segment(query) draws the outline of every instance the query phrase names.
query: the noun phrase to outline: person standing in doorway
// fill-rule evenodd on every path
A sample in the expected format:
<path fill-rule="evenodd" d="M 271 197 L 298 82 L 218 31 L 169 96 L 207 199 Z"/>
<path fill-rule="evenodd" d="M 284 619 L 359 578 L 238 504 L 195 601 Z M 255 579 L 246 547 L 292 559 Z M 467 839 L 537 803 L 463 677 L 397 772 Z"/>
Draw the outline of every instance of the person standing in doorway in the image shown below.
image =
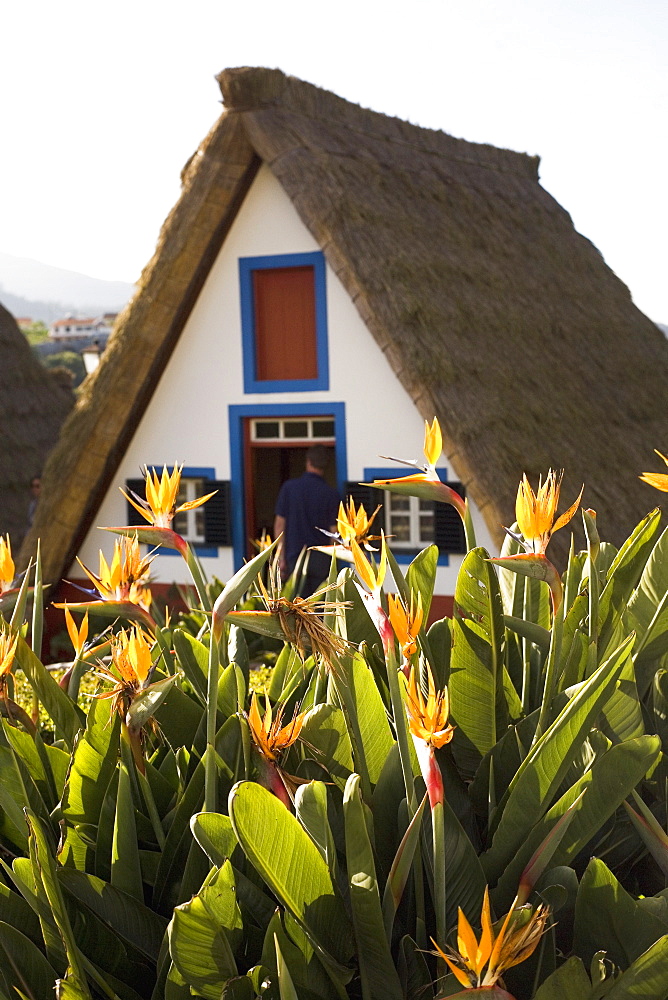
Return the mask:
<path fill-rule="evenodd" d="M 338 492 L 326 482 L 325 476 L 331 451 L 323 445 L 313 445 L 306 451 L 306 468 L 302 476 L 285 481 L 280 489 L 275 510 L 274 537 L 283 534 L 279 562 L 282 576 L 285 580 L 293 570 L 302 548 L 324 544 L 321 528 L 335 532 L 339 501 Z M 328 575 L 330 562 L 329 557 L 322 553 L 311 551 L 309 555 L 308 571 L 302 588 L 302 596 L 310 596 Z"/>

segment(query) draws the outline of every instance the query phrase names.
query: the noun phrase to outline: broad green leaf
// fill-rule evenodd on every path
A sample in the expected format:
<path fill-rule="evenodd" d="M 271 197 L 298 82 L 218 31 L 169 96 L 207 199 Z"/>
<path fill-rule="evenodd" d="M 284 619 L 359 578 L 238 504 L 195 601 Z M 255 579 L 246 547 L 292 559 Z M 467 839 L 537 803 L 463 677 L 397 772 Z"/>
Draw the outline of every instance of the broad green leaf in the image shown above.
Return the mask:
<path fill-rule="evenodd" d="M 606 950 L 609 958 L 622 968 L 626 968 L 668 931 L 668 925 L 646 909 L 624 889 L 602 860 L 592 858 L 581 880 L 576 902 L 574 933 L 574 949 L 587 964 L 598 950 Z"/>
<path fill-rule="evenodd" d="M 174 675 L 150 684 L 135 696 L 128 710 L 128 715 L 132 725 L 136 730 L 140 730 L 155 714 L 170 692 L 176 681 L 176 676 Z"/>
<path fill-rule="evenodd" d="M 130 775 L 125 765 L 121 760 L 119 775 L 112 847 L 111 868 L 111 882 L 115 888 L 123 891 L 143 903 L 143 890 L 141 866 L 138 850 L 135 811 L 132 796 Z"/>
<path fill-rule="evenodd" d="M 489 879 L 498 877 L 522 845 L 531 830 L 549 808 L 553 797 L 597 716 L 612 694 L 630 653 L 632 640 L 631 636 L 578 690 L 544 734 L 534 745 L 519 767 L 499 807 L 500 818 L 491 846 L 481 859 Z"/>
<path fill-rule="evenodd" d="M 34 911 L 24 897 L 17 892 L 12 890 L 0 880 L 0 921 L 22 929 L 22 932 L 35 943 L 42 944 L 42 938 L 39 921 Z"/>
<path fill-rule="evenodd" d="M 4 974 L 8 981 L 8 985 L 17 988 L 30 1000 L 41 1000 L 52 995 L 58 974 L 33 942 L 16 928 L 0 920 L 0 985 Z"/>
<path fill-rule="evenodd" d="M 522 871 L 539 846 L 584 792 L 584 796 L 579 804 L 552 855 L 550 866 L 569 866 L 659 758 L 660 744 L 658 737 L 643 736 L 613 746 L 593 763 L 592 767 L 566 792 L 534 827 L 508 864 L 500 878 L 494 901 L 499 908 L 507 907 L 515 896 Z"/>
<path fill-rule="evenodd" d="M 480 860 L 472 843 L 445 796 L 443 804 L 445 849 L 446 859 L 446 879 L 448 926 L 454 926 L 457 921 L 457 914 L 460 906 L 471 923 L 475 923 L 479 918 L 486 880 Z"/>
<path fill-rule="evenodd" d="M 215 634 L 221 622 L 249 589 L 276 548 L 279 540 L 275 540 L 273 543 L 240 568 L 228 582 L 214 604 L 212 619 L 212 628 Z"/>
<path fill-rule="evenodd" d="M 641 955 L 633 963 L 615 982 L 614 986 L 606 995 L 606 1000 L 633 1000 L 638 997 L 647 1000 L 656 1000 L 660 997 L 664 998 L 668 993 L 668 933 L 657 940 Z"/>
<path fill-rule="evenodd" d="M 403 990 L 407 1000 L 424 1000 L 433 993 L 432 984 L 432 977 L 423 952 L 409 935 L 405 935 L 400 942 L 398 960 L 398 972 Z"/>
<path fill-rule="evenodd" d="M 623 804 L 632 823 L 644 844 L 666 877 L 668 877 L 668 836 L 651 811 L 639 796 L 634 792 L 634 799 L 640 810 L 640 815 L 625 800 Z"/>
<path fill-rule="evenodd" d="M 504 627 L 501 597 L 496 573 L 483 548 L 475 548 L 465 557 L 458 575 L 455 591 L 455 617 L 453 621 L 453 645 L 450 662 L 449 688 L 452 720 L 456 727 L 452 747 L 459 766 L 465 775 L 472 778 L 481 759 L 495 744 L 507 726 L 508 717 L 503 687 L 503 653 Z"/>
<path fill-rule="evenodd" d="M 242 921 L 234 896 L 234 881 L 228 861 L 222 870 L 188 902 L 175 908 L 169 930 L 169 946 L 172 959 L 184 980 L 200 995 L 208 1000 L 219 1000 L 225 982 L 238 974 L 230 938 L 235 931 L 240 936 Z"/>
<path fill-rule="evenodd" d="M 348 780 L 344 794 L 344 811 L 346 854 L 350 901 L 356 940 L 363 1000 L 404 1000 L 401 987 L 385 932 L 372 849 L 367 829 L 359 786 L 360 780 L 358 775 L 354 774 Z"/>
<path fill-rule="evenodd" d="M 70 750 L 72 749 L 77 735 L 84 726 L 85 720 L 82 712 L 59 686 L 57 682 L 33 652 L 23 638 L 19 636 L 15 658 L 26 676 L 31 686 L 53 722 L 56 729 L 62 735 Z"/>
<path fill-rule="evenodd" d="M 421 803 L 411 820 L 400 844 L 392 864 L 383 895 L 382 902 L 383 921 L 388 941 L 391 945 L 393 924 L 413 863 L 416 848 L 419 840 L 420 831 L 424 810 L 429 797 L 425 794 Z"/>
<path fill-rule="evenodd" d="M 237 838 L 251 863 L 277 897 L 306 929 L 313 940 L 340 962 L 346 963 L 352 954 L 350 927 L 341 901 L 336 894 L 328 868 L 317 848 L 295 818 L 275 796 L 255 783 L 245 781 L 234 785 L 229 798 L 229 812 Z"/>
<path fill-rule="evenodd" d="M 386 758 L 395 741 L 390 728 L 384 704 L 380 695 L 371 670 L 360 653 L 341 657 L 336 679 L 333 683 L 341 700 L 352 742 L 356 770 L 364 769 L 372 787 L 376 784 Z"/>
<path fill-rule="evenodd" d="M 192 816 L 190 823 L 193 834 L 202 849 L 214 865 L 221 867 L 227 859 L 231 858 L 234 852 L 239 846 L 229 816 L 218 813 L 210 813 L 202 812 Z"/>
<path fill-rule="evenodd" d="M 599 605 L 599 648 L 604 654 L 616 623 L 625 610 L 630 597 L 639 582 L 646 563 L 655 544 L 660 527 L 661 511 L 657 508 L 643 518 L 619 550 L 607 574 L 607 581 L 600 596 Z"/>
<path fill-rule="evenodd" d="M 668 528 L 658 539 L 644 567 L 638 586 L 630 598 L 626 612 L 629 629 L 634 629 L 637 636 L 635 659 L 654 660 L 668 651 Z"/>
<path fill-rule="evenodd" d="M 312 756 L 327 769 L 336 785 L 342 789 L 354 768 L 352 746 L 343 712 L 333 705 L 321 704 L 310 711 L 304 721 L 300 735 L 304 751 L 308 756 Z"/>
<path fill-rule="evenodd" d="M 618 687 L 603 708 L 600 729 L 614 742 L 620 742 L 642 736 L 645 730 L 641 706 L 637 690 L 633 657 L 629 657 L 626 661 L 620 675 Z"/>
<path fill-rule="evenodd" d="M 204 767 L 200 761 L 188 782 L 177 806 L 169 829 L 156 875 L 153 898 L 153 906 L 160 912 L 165 912 L 184 900 L 181 885 L 185 867 L 193 840 L 190 828 L 190 817 L 200 810 L 203 804 L 204 786 Z"/>
<path fill-rule="evenodd" d="M 120 729 L 120 721 L 116 712 L 110 712 L 110 702 L 94 699 L 91 704 L 85 730 L 76 746 L 68 779 L 63 796 L 62 810 L 67 823 L 78 823 L 97 824 L 103 800 L 117 760 Z"/>
<path fill-rule="evenodd" d="M 298 819 L 315 844 L 327 864 L 334 881 L 336 880 L 337 871 L 336 850 L 332 833 L 327 816 L 327 788 L 324 782 L 318 781 L 312 781 L 307 784 L 299 786 L 295 794 L 295 811 Z"/>
<path fill-rule="evenodd" d="M 438 563 L 438 546 L 430 545 L 420 551 L 417 556 L 413 559 L 406 572 L 406 583 L 410 591 L 420 595 L 423 612 L 423 620 L 426 624 L 428 619 L 436 581 L 436 575 Z"/>
<path fill-rule="evenodd" d="M 184 630 L 177 627 L 172 634 L 172 640 L 179 666 L 203 705 L 206 705 L 207 689 L 207 677 L 209 652 L 207 646 Z"/>
<path fill-rule="evenodd" d="M 153 963 L 157 962 L 161 944 L 167 925 L 167 921 L 142 903 L 97 877 L 73 869 L 59 868 L 58 873 L 58 881 L 64 890 L 82 905 L 90 910 L 121 939 L 134 947 Z"/>
<path fill-rule="evenodd" d="M 570 958 L 550 975 L 541 985 L 535 995 L 534 1000 L 587 1000 L 591 989 L 591 983 L 581 959 L 575 956 Z"/>
<path fill-rule="evenodd" d="M 57 876 L 56 862 L 51 853 L 51 848 L 38 819 L 33 813 L 25 811 L 30 830 L 30 851 L 35 883 L 41 883 L 54 921 L 62 938 L 73 980 L 83 986 L 83 995 L 87 1000 L 91 1000 L 83 970 L 83 958 L 77 946 Z"/>
<path fill-rule="evenodd" d="M 277 936 L 274 935 L 278 976 L 280 995 L 280 1000 L 299 1000 L 286 963 L 283 958 Z"/>

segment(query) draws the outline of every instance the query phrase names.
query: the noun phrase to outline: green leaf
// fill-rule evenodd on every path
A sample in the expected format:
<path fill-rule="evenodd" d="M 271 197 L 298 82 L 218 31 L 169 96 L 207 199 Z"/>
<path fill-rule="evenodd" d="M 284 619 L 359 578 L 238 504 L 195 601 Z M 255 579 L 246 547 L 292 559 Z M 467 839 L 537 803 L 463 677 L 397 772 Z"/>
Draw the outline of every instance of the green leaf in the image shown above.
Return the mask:
<path fill-rule="evenodd" d="M 350 901 L 356 940 L 363 1000 L 404 1000 L 401 987 L 385 932 L 372 849 L 367 829 L 359 786 L 360 780 L 359 775 L 353 774 L 348 780 L 344 794 L 344 814 L 346 853 Z"/>
<path fill-rule="evenodd" d="M 230 818 L 224 814 L 203 812 L 195 814 L 191 819 L 191 830 L 198 843 L 214 865 L 221 867 L 227 859 L 232 858 L 233 853 L 239 846 Z"/>
<path fill-rule="evenodd" d="M 171 636 L 179 666 L 203 705 L 206 705 L 208 663 L 209 651 L 205 645 L 189 633 L 177 627 Z"/>
<path fill-rule="evenodd" d="M 622 968 L 626 968 L 630 965 L 668 931 L 668 925 L 630 896 L 603 862 L 595 858 L 590 861 L 581 881 L 576 900 L 574 935 L 574 950 L 588 963 L 598 950 L 606 950 L 609 958 Z"/>
<path fill-rule="evenodd" d="M 591 983 L 581 959 L 575 956 L 570 958 L 550 975 L 541 985 L 535 995 L 534 1000 L 587 1000 L 591 990 Z"/>
<path fill-rule="evenodd" d="M 398 848 L 390 870 L 383 895 L 382 904 L 383 921 L 386 935 L 389 943 L 391 943 L 394 920 L 399 905 L 410 873 L 419 839 L 421 822 L 428 797 L 426 793 L 421 803 L 411 820 Z"/>
<path fill-rule="evenodd" d="M 52 995 L 58 974 L 33 942 L 16 928 L 5 922 L 0 920 L 0 984 L 4 976 L 7 977 L 8 985 L 19 990 L 30 1000 L 41 1000 Z"/>
<path fill-rule="evenodd" d="M 453 621 L 453 646 L 450 662 L 449 688 L 452 720 L 456 727 L 452 747 L 459 766 L 466 776 L 473 777 L 482 757 L 493 747 L 507 726 L 508 718 L 503 686 L 503 652 L 504 628 L 501 596 L 497 577 L 484 549 L 476 547 L 467 554 L 460 569 L 455 590 L 455 617 Z"/>
<path fill-rule="evenodd" d="M 295 990 L 287 965 L 284 960 L 282 955 L 277 936 L 274 935 L 278 976 L 280 995 L 280 1000 L 300 1000 Z"/>
<path fill-rule="evenodd" d="M 332 705 L 320 704 L 310 711 L 304 721 L 300 735 L 302 744 L 307 755 L 311 756 L 325 767 L 338 787 L 343 789 L 348 778 L 354 769 L 352 745 L 343 713 L 340 709 Z"/>
<path fill-rule="evenodd" d="M 599 599 L 599 649 L 605 652 L 617 622 L 625 610 L 630 597 L 640 579 L 646 563 L 655 544 L 660 527 L 661 511 L 657 508 L 643 518 L 619 550 L 607 574 L 607 581 Z"/>
<path fill-rule="evenodd" d="M 169 949 L 174 964 L 186 982 L 207 1000 L 219 1000 L 225 982 L 238 974 L 230 940 L 233 933 L 240 939 L 242 926 L 241 916 L 234 895 L 234 880 L 229 861 L 190 901 L 175 908 L 169 931 Z"/>
<path fill-rule="evenodd" d="M 613 692 L 630 652 L 633 636 L 629 638 L 577 691 L 544 734 L 533 746 L 520 765 L 495 814 L 500 817 L 491 846 L 481 859 L 488 878 L 497 878 L 523 844 L 530 831 L 548 809 L 553 797 L 597 716 Z"/>
<path fill-rule="evenodd" d="M 298 819 L 315 844 L 329 868 L 333 881 L 336 881 L 337 871 L 336 850 L 332 833 L 327 816 L 327 788 L 324 782 L 318 781 L 312 781 L 307 784 L 299 786 L 295 795 L 295 811 Z"/>
<path fill-rule="evenodd" d="M 658 737 L 643 736 L 613 746 L 593 763 L 592 767 L 561 797 L 533 829 L 503 872 L 493 902 L 501 908 L 510 904 L 517 890 L 520 874 L 539 845 L 584 792 L 584 796 L 554 851 L 550 862 L 551 866 L 568 866 L 601 828 L 658 759 L 660 752 L 660 742 Z"/>
<path fill-rule="evenodd" d="M 240 568 L 228 582 L 214 604 L 212 619 L 212 629 L 215 634 L 221 622 L 249 589 L 276 548 L 279 540 L 275 540 L 273 543 Z"/>
<path fill-rule="evenodd" d="M 438 546 L 430 545 L 420 551 L 410 564 L 406 573 L 406 582 L 409 590 L 421 596 L 424 623 L 428 621 L 432 598 L 435 586 L 438 563 Z"/>
<path fill-rule="evenodd" d="M 137 834 L 130 776 L 125 765 L 121 760 L 119 774 L 111 863 L 111 882 L 114 887 L 125 892 L 139 901 L 144 902 L 141 866 L 138 850 Z"/>
<path fill-rule="evenodd" d="M 187 784 L 174 813 L 158 868 L 153 896 L 153 906 L 159 911 L 168 911 L 185 898 L 180 895 L 182 878 L 193 839 L 190 829 L 190 819 L 193 814 L 199 811 L 203 803 L 204 785 L 204 767 L 200 761 Z"/>
<path fill-rule="evenodd" d="M 341 698 L 353 747 L 355 765 L 358 772 L 365 771 L 372 787 L 376 784 L 386 758 L 395 741 L 390 728 L 384 704 L 380 695 L 371 670 L 360 653 L 349 656 L 342 656 L 339 661 L 339 671 L 335 682 L 337 694 Z"/>
<path fill-rule="evenodd" d="M 77 984 L 82 984 L 83 995 L 87 1000 L 91 1000 L 83 970 L 83 958 L 76 944 L 56 873 L 56 863 L 51 854 L 51 848 L 37 817 L 26 809 L 26 816 L 30 829 L 30 848 L 35 884 L 41 883 L 54 921 L 62 938 L 73 979 Z"/>
<path fill-rule="evenodd" d="M 666 985 L 668 981 L 668 934 L 660 938 L 635 960 L 631 966 L 618 978 L 610 991 L 606 995 L 606 1000 L 634 1000 L 634 998 L 644 998 L 644 1000 L 656 1000 L 660 997 L 666 997 Z"/>
<path fill-rule="evenodd" d="M 655 660 L 668 651 L 668 528 L 658 539 L 644 567 L 638 586 L 630 598 L 626 612 L 629 628 L 636 630 L 637 640 L 635 658 L 645 660 Z"/>
<path fill-rule="evenodd" d="M 633 657 L 629 657 L 625 662 L 619 678 L 619 685 L 603 708 L 600 726 L 603 733 L 610 738 L 612 742 L 620 742 L 642 736 L 645 731 L 642 712 L 636 684 L 636 680 Z"/>
<path fill-rule="evenodd" d="M 155 714 L 175 683 L 178 678 L 174 675 L 152 683 L 145 688 L 133 699 L 128 710 L 129 722 L 136 731 L 140 730 Z"/>
<path fill-rule="evenodd" d="M 157 962 L 161 944 L 168 922 L 152 910 L 125 893 L 99 878 L 70 868 L 60 868 L 58 872 L 58 881 L 65 891 L 85 907 L 92 911 L 115 935 L 134 947 L 153 963 Z"/>
<path fill-rule="evenodd" d="M 57 731 L 62 735 L 70 750 L 73 748 L 75 740 L 85 722 L 83 714 L 56 681 L 33 652 L 23 638 L 19 636 L 15 658 L 43 706 L 52 720 Z"/>
<path fill-rule="evenodd" d="M 349 923 L 342 903 L 337 895 L 327 866 L 315 845 L 282 803 L 268 791 L 255 783 L 244 781 L 234 785 L 229 798 L 229 812 L 236 835 L 247 857 L 270 888 L 308 932 L 312 939 L 339 962 L 346 963 L 353 952 Z"/>

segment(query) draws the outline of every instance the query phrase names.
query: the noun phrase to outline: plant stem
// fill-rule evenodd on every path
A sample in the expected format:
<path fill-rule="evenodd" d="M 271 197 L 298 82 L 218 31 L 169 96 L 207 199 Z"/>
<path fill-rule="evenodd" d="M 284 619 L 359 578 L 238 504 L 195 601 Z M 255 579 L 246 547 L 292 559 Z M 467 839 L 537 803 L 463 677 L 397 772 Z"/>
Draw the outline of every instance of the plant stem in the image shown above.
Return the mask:
<path fill-rule="evenodd" d="M 209 658 L 207 682 L 206 730 L 205 781 L 204 812 L 215 812 L 217 807 L 217 796 L 216 792 L 217 778 L 217 769 L 215 757 L 215 745 L 217 714 L 217 698 L 220 666 L 219 643 L 220 638 L 213 628 L 210 637 Z"/>

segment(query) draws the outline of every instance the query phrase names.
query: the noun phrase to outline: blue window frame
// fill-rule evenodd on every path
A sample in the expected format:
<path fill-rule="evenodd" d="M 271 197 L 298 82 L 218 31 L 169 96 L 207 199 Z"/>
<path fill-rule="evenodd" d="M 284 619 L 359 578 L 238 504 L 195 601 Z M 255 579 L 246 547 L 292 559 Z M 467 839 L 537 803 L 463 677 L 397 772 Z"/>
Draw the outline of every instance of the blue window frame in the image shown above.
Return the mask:
<path fill-rule="evenodd" d="M 318 252 L 239 258 L 239 265 L 244 385 L 245 393 L 268 393 L 322 390 L 329 390 L 326 283 L 324 255 Z M 254 293 L 253 288 L 253 272 L 260 270 L 312 266 L 314 274 L 317 376 L 311 379 L 261 380 L 257 379 Z"/>
<path fill-rule="evenodd" d="M 400 478 L 404 473 L 395 467 L 389 468 L 365 467 L 364 472 L 364 482 L 372 482 L 376 479 L 387 479 Z M 428 543 L 422 543 L 418 546 L 404 549 L 393 547 L 391 538 L 389 543 L 397 563 L 402 564 L 409 564 L 422 549 L 426 547 Z M 438 553 L 438 566 L 448 566 L 450 562 L 448 553 Z M 443 482 L 448 482 L 447 467 L 439 467 L 437 471 L 440 478 Z M 379 499 L 382 492 L 379 490 Z M 390 533 L 386 527 L 386 532 Z"/>
<path fill-rule="evenodd" d="M 342 497 L 347 476 L 347 459 L 345 413 L 345 403 L 326 403 L 296 404 L 245 404 L 229 406 L 230 458 L 233 554 L 235 569 L 241 568 L 244 560 L 246 540 L 245 519 L 244 420 L 248 418 L 314 416 L 331 416 L 335 425 L 335 454 L 337 487 Z"/>

